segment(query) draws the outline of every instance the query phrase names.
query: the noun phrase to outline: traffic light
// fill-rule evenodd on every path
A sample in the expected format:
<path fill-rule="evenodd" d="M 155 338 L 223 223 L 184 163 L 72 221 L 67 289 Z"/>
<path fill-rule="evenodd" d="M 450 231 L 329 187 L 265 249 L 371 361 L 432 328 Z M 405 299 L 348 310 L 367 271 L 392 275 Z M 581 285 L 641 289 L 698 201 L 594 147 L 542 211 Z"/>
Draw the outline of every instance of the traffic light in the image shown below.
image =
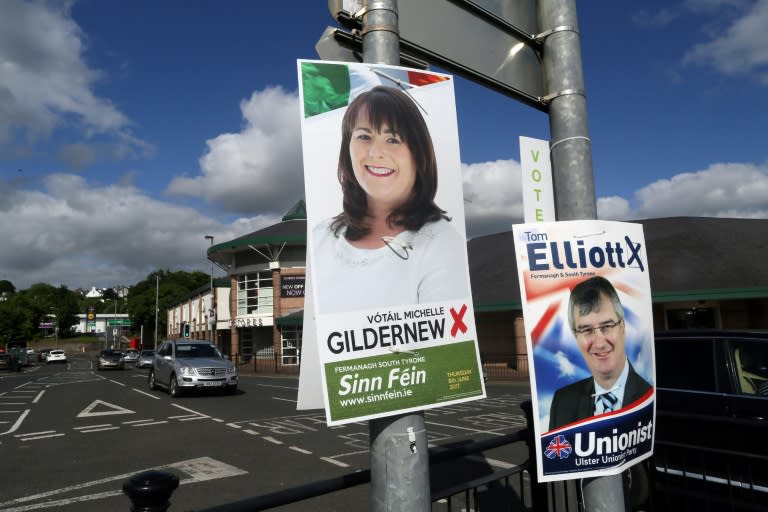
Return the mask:
<path fill-rule="evenodd" d="M 184 338 L 189 338 L 191 334 L 191 327 L 189 323 L 183 323 L 182 328 L 182 334 Z"/>

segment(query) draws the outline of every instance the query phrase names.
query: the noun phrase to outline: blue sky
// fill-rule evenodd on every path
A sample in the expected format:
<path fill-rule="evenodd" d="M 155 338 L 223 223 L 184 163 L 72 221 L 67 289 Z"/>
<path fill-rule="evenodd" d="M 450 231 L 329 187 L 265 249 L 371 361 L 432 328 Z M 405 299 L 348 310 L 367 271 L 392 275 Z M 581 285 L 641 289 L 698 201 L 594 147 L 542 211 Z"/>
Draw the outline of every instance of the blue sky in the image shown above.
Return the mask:
<path fill-rule="evenodd" d="M 156 269 L 208 271 L 206 233 L 220 243 L 275 223 L 303 194 L 296 73 L 296 58 L 319 59 L 314 47 L 326 27 L 334 24 L 325 0 L 278 2 L 191 0 L 98 0 L 44 1 L 1 0 L 0 5 L 0 222 L 0 277 L 23 289 L 37 282 L 88 288 L 134 284 Z M 765 118 L 768 113 L 768 0 L 691 0 L 583 2 L 577 4 L 599 218 L 621 220 L 676 216 L 768 217 L 768 165 Z M 503 231 L 522 219 L 518 136 L 549 139 L 548 116 L 513 100 L 457 77 L 457 108 L 469 236 Z"/>

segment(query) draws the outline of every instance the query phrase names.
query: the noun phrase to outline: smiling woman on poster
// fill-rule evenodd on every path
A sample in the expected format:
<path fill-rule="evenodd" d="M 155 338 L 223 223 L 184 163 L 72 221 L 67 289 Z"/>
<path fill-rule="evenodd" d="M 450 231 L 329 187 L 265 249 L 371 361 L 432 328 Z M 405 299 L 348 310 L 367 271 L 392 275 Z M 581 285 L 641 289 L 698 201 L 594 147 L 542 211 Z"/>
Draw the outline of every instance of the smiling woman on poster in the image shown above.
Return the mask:
<path fill-rule="evenodd" d="M 451 224 L 451 217 L 435 203 L 438 181 L 438 171 L 432 139 L 418 106 L 407 94 L 393 87 L 378 86 L 357 96 L 349 106 L 342 121 L 342 139 L 338 163 L 338 178 L 343 192 L 343 212 L 315 227 L 313 231 L 313 271 L 317 280 L 318 304 L 321 312 L 330 313 L 390 306 L 425 303 L 466 298 L 470 295 L 466 278 L 466 251 L 463 238 Z"/>

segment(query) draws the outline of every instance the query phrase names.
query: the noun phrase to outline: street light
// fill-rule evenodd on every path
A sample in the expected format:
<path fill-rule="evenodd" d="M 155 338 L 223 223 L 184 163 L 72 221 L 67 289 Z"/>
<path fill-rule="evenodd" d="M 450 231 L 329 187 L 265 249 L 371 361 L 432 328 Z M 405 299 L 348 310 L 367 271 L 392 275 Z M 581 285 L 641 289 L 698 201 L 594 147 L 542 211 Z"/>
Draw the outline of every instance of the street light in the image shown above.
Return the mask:
<path fill-rule="evenodd" d="M 58 349 L 58 318 L 57 313 L 54 307 L 49 307 L 50 310 L 53 311 L 54 321 L 55 344 L 55 348 Z"/>
<path fill-rule="evenodd" d="M 157 350 L 157 338 L 158 320 L 159 308 L 158 304 L 159 292 L 159 274 L 156 274 L 156 290 L 155 313 L 154 337 L 154 349 Z"/>
<path fill-rule="evenodd" d="M 213 260 L 209 257 L 211 264 L 210 279 L 211 305 L 209 312 L 209 335 L 212 342 L 218 347 L 216 316 L 216 293 L 214 287 L 214 280 L 213 275 L 214 271 Z M 214 235 L 205 235 L 204 238 L 210 241 L 210 247 L 213 247 Z"/>

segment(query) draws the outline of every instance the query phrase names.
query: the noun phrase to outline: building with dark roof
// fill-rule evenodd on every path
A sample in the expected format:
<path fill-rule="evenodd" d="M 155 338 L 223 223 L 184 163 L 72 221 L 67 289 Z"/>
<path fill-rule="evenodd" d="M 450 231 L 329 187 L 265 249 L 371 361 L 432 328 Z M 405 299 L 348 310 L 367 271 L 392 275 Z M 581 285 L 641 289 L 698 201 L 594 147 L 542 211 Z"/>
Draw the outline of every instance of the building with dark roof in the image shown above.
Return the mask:
<path fill-rule="evenodd" d="M 655 329 L 672 329 L 706 327 L 740 329 L 768 329 L 768 268 L 764 262 L 768 252 L 768 220 L 682 217 L 635 221 L 643 224 L 651 285 Z M 306 214 L 304 202 L 300 201 L 275 225 L 211 247 L 208 251 L 208 258 L 228 273 L 229 288 L 220 285 L 227 281 L 217 280 L 217 319 L 216 340 L 226 353 L 236 354 L 282 367 L 297 367 L 301 355 L 306 257 Z M 480 350 L 486 365 L 501 364 L 527 375 L 527 357 L 513 236 L 510 231 L 474 238 L 468 242 L 469 269 Z M 178 336 L 181 321 L 203 308 L 208 290 L 169 311 L 169 336 Z M 196 337 L 205 335 L 204 324 L 201 328 L 194 330 Z"/>

